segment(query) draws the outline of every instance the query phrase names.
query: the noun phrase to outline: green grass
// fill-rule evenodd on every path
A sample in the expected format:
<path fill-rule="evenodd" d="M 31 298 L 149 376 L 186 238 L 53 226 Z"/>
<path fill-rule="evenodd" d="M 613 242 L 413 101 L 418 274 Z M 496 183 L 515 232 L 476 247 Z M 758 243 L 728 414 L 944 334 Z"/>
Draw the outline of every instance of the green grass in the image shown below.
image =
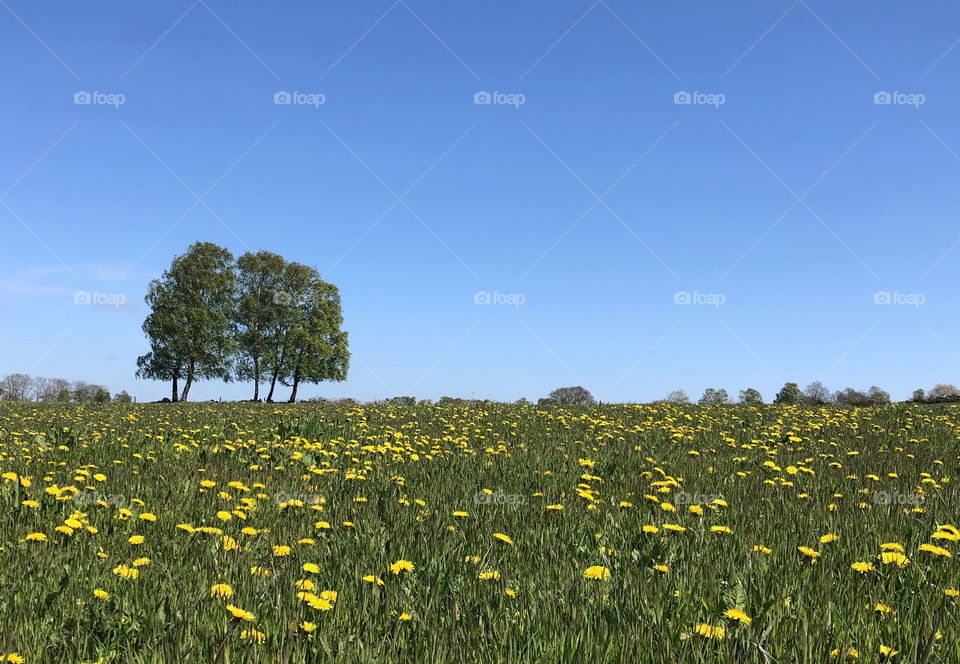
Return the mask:
<path fill-rule="evenodd" d="M 525 662 L 828 662 L 834 649 L 857 648 L 860 662 L 881 662 L 881 644 L 900 651 L 889 662 L 960 662 L 959 607 L 943 590 L 960 587 L 957 541 L 930 538 L 940 525 L 960 523 L 957 488 L 959 411 L 952 407 L 894 406 L 873 409 L 614 406 L 563 409 L 501 405 L 344 408 L 330 405 L 199 404 L 112 406 L 0 404 L 0 655 L 15 651 L 29 662 Z M 338 594 L 331 610 L 315 610 L 297 596 L 302 578 Z M 903 568 L 878 560 L 881 543 L 900 543 L 910 563 Z M 138 579 L 123 579 L 111 570 L 144 557 Z M 217 528 L 238 543 L 232 551 L 217 533 L 187 532 L 177 524 Z M 257 615 L 254 622 L 231 621 L 228 602 Z M 609 569 L 610 581 L 586 579 L 583 571 L 595 564 Z M 228 583 L 235 593 L 228 601 L 209 596 L 212 584 Z M 725 629 L 723 640 L 695 634 L 698 623 Z M 69 535 L 55 530 L 79 510 L 81 526 Z M 416 570 L 394 575 L 389 566 L 399 559 L 412 561 Z M 927 542 L 954 553 L 948 558 L 917 550 Z M 732 607 L 748 614 L 750 625 L 722 617 Z M 863 575 L 849 566 L 869 560 L 876 570 Z M 240 639 L 244 629 L 262 633 L 263 643 Z M 809 546 L 821 554 L 814 564 L 797 550 Z M 111 593 L 106 602 L 91 595 L 95 587 Z M 872 609 L 879 602 L 895 610 L 882 616 Z M 48 541 L 23 541 L 29 533 L 43 533 Z M 362 580 L 368 574 L 383 578 L 383 587 Z M 315 575 L 301 570 L 308 561 L 321 567 Z M 494 570 L 500 579 L 479 580 L 479 573 Z M 273 555 L 277 545 L 292 547 L 290 555 Z M 249 573 L 254 565 L 270 570 L 268 577 Z M 310 634 L 298 627 L 305 620 L 318 625 Z M 711 526 L 727 526 L 733 534 L 712 533 Z M 667 523 L 682 525 L 685 533 L 662 529 Z M 147 538 L 140 546 L 127 542 L 132 534 Z M 484 488 L 497 498 L 476 502 Z M 508 535 L 513 545 L 494 539 L 494 532 Z M 293 496 L 304 506 L 281 506 Z M 703 515 L 682 503 L 694 499 Z"/>

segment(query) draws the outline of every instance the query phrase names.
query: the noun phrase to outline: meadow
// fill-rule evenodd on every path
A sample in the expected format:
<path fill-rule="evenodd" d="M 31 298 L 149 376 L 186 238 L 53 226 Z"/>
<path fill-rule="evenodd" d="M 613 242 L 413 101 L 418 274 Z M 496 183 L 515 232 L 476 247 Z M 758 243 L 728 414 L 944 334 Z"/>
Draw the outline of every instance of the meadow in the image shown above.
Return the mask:
<path fill-rule="evenodd" d="M 133 663 L 160 662 L 959 662 L 960 658 L 960 502 L 957 489 L 959 410 L 952 406 L 895 405 L 875 408 L 618 405 L 567 408 L 490 404 L 396 406 L 221 404 L 96 405 L 0 403 L 0 661 Z"/>

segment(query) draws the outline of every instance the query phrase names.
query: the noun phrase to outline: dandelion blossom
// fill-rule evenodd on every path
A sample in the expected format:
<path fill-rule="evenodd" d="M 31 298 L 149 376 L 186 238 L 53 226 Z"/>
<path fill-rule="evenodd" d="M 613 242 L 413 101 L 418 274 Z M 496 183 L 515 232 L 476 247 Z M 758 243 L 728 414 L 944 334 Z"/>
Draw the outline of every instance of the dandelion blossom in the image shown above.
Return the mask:
<path fill-rule="evenodd" d="M 393 574 L 398 575 L 405 571 L 414 571 L 415 567 L 411 561 L 400 559 L 395 562 L 390 566 L 390 570 Z"/>
<path fill-rule="evenodd" d="M 597 565 L 588 567 L 584 572 L 584 577 L 590 579 L 605 581 L 609 581 L 611 577 L 610 571 L 605 567 Z"/>
<path fill-rule="evenodd" d="M 234 618 L 242 621 L 253 622 L 256 618 L 253 613 L 240 608 L 229 603 L 226 608 L 232 616 Z"/>

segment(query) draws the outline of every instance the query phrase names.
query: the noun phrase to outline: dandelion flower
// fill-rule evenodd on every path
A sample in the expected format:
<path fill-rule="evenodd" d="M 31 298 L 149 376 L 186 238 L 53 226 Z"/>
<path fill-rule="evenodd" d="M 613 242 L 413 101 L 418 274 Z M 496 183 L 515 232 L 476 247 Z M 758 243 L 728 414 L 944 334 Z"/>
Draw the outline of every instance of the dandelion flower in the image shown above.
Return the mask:
<path fill-rule="evenodd" d="M 880 554 L 879 558 L 883 564 L 895 564 L 901 568 L 906 567 L 910 562 L 908 558 L 902 553 L 898 551 L 885 551 Z"/>
<path fill-rule="evenodd" d="M 725 635 L 725 631 L 723 627 L 716 626 L 716 627 L 702 622 L 695 627 L 695 633 L 707 639 L 715 639 L 719 640 L 723 639 Z"/>
<path fill-rule="evenodd" d="M 125 579 L 137 579 L 139 576 L 139 570 L 122 564 L 112 569 L 113 573 Z"/>
<path fill-rule="evenodd" d="M 951 558 L 952 554 L 949 550 L 927 543 L 919 545 L 919 550 L 940 557 Z"/>
<path fill-rule="evenodd" d="M 743 611 L 735 608 L 730 608 L 723 615 L 727 618 L 741 622 L 741 623 L 749 625 L 753 620 Z"/>
<path fill-rule="evenodd" d="M 605 581 L 609 581 L 611 576 L 610 571 L 605 567 L 597 565 L 588 567 L 584 572 L 584 577 L 590 579 Z"/>
<path fill-rule="evenodd" d="M 210 592 L 210 597 L 230 598 L 234 593 L 234 592 L 231 586 L 225 583 L 211 585 Z"/>
<path fill-rule="evenodd" d="M 240 636 L 241 640 L 248 641 L 260 645 L 264 643 L 265 639 L 265 634 L 257 630 L 248 630 L 241 630 Z"/>
<path fill-rule="evenodd" d="M 226 608 L 232 616 L 233 618 L 244 621 L 251 622 L 256 619 L 255 615 L 251 612 L 245 610 L 229 603 Z"/>
<path fill-rule="evenodd" d="M 798 551 L 806 557 L 814 561 L 821 556 L 821 553 L 809 547 L 803 546 L 798 546 Z"/>
<path fill-rule="evenodd" d="M 414 571 L 414 565 L 412 562 L 405 560 L 401 559 L 398 560 L 390 566 L 390 571 L 396 575 L 398 575 L 402 572 L 407 571 Z"/>

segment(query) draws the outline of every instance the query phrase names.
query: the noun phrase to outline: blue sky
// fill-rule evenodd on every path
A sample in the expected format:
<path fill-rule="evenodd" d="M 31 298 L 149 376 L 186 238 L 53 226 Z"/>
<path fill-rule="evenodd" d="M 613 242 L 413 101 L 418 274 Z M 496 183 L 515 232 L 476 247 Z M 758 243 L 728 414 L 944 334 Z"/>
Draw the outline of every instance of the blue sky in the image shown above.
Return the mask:
<path fill-rule="evenodd" d="M 341 290 L 353 357 L 349 381 L 302 388 L 301 396 L 536 398 L 561 385 L 581 384 L 608 401 L 652 400 L 680 387 L 696 398 L 706 387 L 757 388 L 769 399 L 783 382 L 823 380 L 830 388 L 883 386 L 898 399 L 939 382 L 960 382 L 958 270 L 960 8 L 953 2 L 627 2 L 623 0 L 456 3 L 411 0 L 263 3 L 221 0 L 93 3 L 5 0 L 0 5 L 3 103 L 0 107 L 0 371 L 88 380 L 149 400 L 168 394 L 167 385 L 134 379 L 135 358 L 147 348 L 141 331 L 146 285 L 195 240 L 215 241 L 236 253 L 263 248 L 316 267 Z M 247 398 L 249 385 L 202 383 L 191 398 Z M 324 102 L 275 104 L 280 91 L 300 102 Z"/>

